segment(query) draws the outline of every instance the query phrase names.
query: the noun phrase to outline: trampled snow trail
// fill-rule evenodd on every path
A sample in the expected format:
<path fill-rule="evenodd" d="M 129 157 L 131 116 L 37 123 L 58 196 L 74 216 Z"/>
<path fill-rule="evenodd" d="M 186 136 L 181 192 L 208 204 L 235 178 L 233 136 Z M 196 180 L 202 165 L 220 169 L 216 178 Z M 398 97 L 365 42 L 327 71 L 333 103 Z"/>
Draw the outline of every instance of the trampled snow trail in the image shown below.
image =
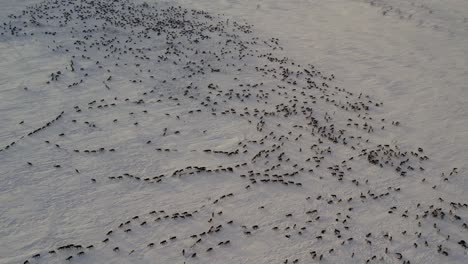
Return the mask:
<path fill-rule="evenodd" d="M 467 234 L 466 155 L 468 142 L 466 72 L 468 53 L 462 42 L 468 38 L 462 11 L 467 6 L 454 0 L 451 8 L 427 1 L 290 1 L 180 1 L 181 6 L 164 2 L 48 0 L 2 3 L 0 102 L 0 180 L 0 263 L 384 263 L 465 263 L 467 258 L 466 240 Z"/>

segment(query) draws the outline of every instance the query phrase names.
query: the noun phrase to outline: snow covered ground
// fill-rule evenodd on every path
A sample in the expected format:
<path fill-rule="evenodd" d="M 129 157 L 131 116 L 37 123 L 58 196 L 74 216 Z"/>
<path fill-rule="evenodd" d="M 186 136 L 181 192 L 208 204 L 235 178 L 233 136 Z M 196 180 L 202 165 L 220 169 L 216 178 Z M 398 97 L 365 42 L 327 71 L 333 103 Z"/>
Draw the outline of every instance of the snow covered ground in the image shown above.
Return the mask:
<path fill-rule="evenodd" d="M 12 1 L 0 0 L 0 74 L 0 263 L 207 263 L 357 263 L 466 263 L 468 230 L 467 188 L 468 126 L 468 2 L 461 0 L 440 1 L 428 0 L 296 0 L 286 1 L 208 0 L 144 1 Z"/>

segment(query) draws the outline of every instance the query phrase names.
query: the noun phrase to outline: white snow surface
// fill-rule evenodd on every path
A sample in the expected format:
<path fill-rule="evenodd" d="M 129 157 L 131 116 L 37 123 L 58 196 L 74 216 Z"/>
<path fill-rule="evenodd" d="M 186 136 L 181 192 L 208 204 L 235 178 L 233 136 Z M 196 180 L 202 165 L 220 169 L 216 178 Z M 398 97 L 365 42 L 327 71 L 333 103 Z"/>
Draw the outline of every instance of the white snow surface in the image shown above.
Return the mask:
<path fill-rule="evenodd" d="M 461 241 L 468 241 L 468 188 L 467 173 L 468 147 L 468 2 L 463 0 L 287 0 L 188 0 L 166 1 L 47 0 L 0 0 L 0 148 L 0 263 L 150 263 L 468 263 L 468 251 Z M 96 14 L 96 3 L 112 7 L 115 11 L 97 13 L 109 19 L 79 18 L 79 5 Z M 65 13 L 75 8 L 69 24 L 59 25 Z M 111 24 L 126 18 L 137 26 Z M 44 10 L 43 15 L 34 14 L 35 23 L 31 23 L 32 10 Z M 151 28 L 163 29 L 161 35 Z M 57 80 L 50 78 L 59 71 Z M 167 31 L 173 32 L 169 41 Z"/>

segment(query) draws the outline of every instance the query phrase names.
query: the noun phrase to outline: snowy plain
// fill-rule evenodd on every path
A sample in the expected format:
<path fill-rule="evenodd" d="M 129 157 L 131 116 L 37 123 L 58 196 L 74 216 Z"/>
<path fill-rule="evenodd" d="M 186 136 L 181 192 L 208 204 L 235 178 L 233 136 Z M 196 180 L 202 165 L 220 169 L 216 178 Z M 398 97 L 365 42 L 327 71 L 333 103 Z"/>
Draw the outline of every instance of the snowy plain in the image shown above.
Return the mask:
<path fill-rule="evenodd" d="M 175 1 L 146 1 L 157 8 L 173 6 L 206 11 L 231 26 L 235 22 L 252 24 L 252 32 L 244 38 L 257 37 L 263 41 L 278 37 L 281 48 L 273 49 L 276 58 L 289 57 L 288 66 L 295 71 L 310 63 L 327 77 L 328 89 L 317 91 L 317 103 L 310 105 L 321 124 L 329 122 L 355 136 L 362 135 L 370 141 L 368 149 L 384 143 L 408 152 L 422 148 L 429 161 L 410 163 L 416 169 L 404 177 L 389 166 L 381 168 L 356 155 L 359 144 L 337 145 L 296 126 L 307 124 L 299 116 L 265 117 L 265 131 L 259 131 L 257 116 L 239 116 L 246 106 L 252 115 L 255 108 L 275 111 L 274 105 L 289 104 L 295 95 L 301 103 L 311 98 L 293 90 L 297 87 L 253 70 L 268 63 L 265 58 L 247 57 L 238 70 L 237 60 L 218 61 L 210 56 L 210 62 L 222 70 L 192 80 L 200 88 L 197 100 L 183 97 L 184 89 L 192 82 L 180 77 L 188 74 L 180 65 L 123 57 L 119 64 L 127 63 L 133 67 L 115 66 L 116 60 L 105 58 L 106 53 L 93 50 L 81 61 L 82 50 L 75 50 L 77 67 L 85 68 L 84 72 L 70 72 L 70 54 L 54 46 L 72 47 L 82 35 L 69 33 L 56 27 L 28 27 L 34 36 L 0 36 L 0 148 L 16 140 L 16 144 L 0 153 L 0 263 L 137 263 L 282 263 L 297 260 L 302 263 L 379 263 L 467 263 L 468 251 L 458 243 L 468 239 L 468 208 L 467 177 L 468 139 L 468 2 L 460 0 L 441 1 L 357 0 L 227 1 L 179 0 Z M 276 174 L 291 173 L 306 168 L 293 177 L 284 177 L 303 185 L 251 183 L 249 171 L 265 173 L 279 159 L 261 154 L 260 161 L 252 162 L 253 156 L 279 142 L 268 133 L 289 138 L 282 150 L 292 160 L 278 168 Z M 344 88 L 355 96 L 362 93 L 381 105 L 368 112 L 373 121 L 364 121 L 354 113 L 343 112 L 319 98 L 320 93 L 332 95 L 334 87 Z M 219 99 L 219 105 L 201 106 L 200 102 L 212 91 L 224 94 L 230 90 L 252 89 L 252 94 L 259 96 L 241 102 Z M 0 15 L 2 24 L 17 20 L 9 16 L 41 1 L 9 1 L 1 0 Z M 190 166 L 231 167 L 243 163 L 232 172 L 199 173 L 171 176 L 174 171 Z M 168 46 L 163 40 L 154 40 L 141 43 L 153 49 L 147 56 L 160 56 Z M 377 124 L 373 133 L 347 126 L 347 118 Z M 114 28 L 94 36 L 126 38 L 132 34 L 127 29 Z M 233 151 L 248 143 L 247 154 L 231 155 L 207 153 L 201 150 Z M 56 123 L 33 136 L 26 135 L 58 116 L 63 111 L 63 115 Z M 192 211 L 193 218 L 164 220 L 163 216 Z M 327 168 L 338 164 L 346 176 L 340 181 Z M 219 225 L 223 226 L 215 235 L 192 237 Z M 202 47 L 216 52 L 221 48 L 215 39 Z M 447 214 L 445 218 L 435 217 L 431 214 L 437 207 Z M 279 84 L 291 97 L 275 96 Z M 69 244 L 82 245 L 83 249 L 56 249 Z M 323 155 L 323 162 L 306 162 L 307 158 Z M 333 148 L 329 155 L 311 147 L 315 143 L 322 149 Z M 63 72 L 58 80 L 50 82 L 50 73 Z M 390 192 L 383 198 L 371 199 L 368 193 L 379 194 Z M 54 41 L 43 31 L 59 31 Z M 276 40 L 257 49 L 270 51 Z M 357 160 L 343 167 L 341 162 L 351 157 Z M 83 153 L 102 146 L 106 152 Z M 66 87 L 81 79 L 86 81 L 71 88 Z M 260 83 L 267 94 L 251 86 Z M 264 145 L 250 142 L 266 137 Z M 236 67 L 220 67 L 222 63 L 235 63 Z M 337 93 L 336 98 L 347 101 L 346 95 Z M 97 59 L 109 72 L 97 67 Z M 130 228 L 118 226 L 130 220 Z M 220 86 L 213 89 L 207 88 L 211 82 Z M 152 69 L 153 78 L 142 70 Z M 165 175 L 159 183 L 152 178 Z M 198 114 L 188 114 L 197 109 L 204 109 Z M 218 245 L 229 239 L 229 245 Z M 449 210 L 461 218 L 456 220 Z M 422 220 L 425 210 L 430 214 Z M 131 79 L 144 80 L 136 84 Z M 123 179 L 108 179 L 122 175 Z M 133 103 L 144 98 L 144 103 Z"/>

